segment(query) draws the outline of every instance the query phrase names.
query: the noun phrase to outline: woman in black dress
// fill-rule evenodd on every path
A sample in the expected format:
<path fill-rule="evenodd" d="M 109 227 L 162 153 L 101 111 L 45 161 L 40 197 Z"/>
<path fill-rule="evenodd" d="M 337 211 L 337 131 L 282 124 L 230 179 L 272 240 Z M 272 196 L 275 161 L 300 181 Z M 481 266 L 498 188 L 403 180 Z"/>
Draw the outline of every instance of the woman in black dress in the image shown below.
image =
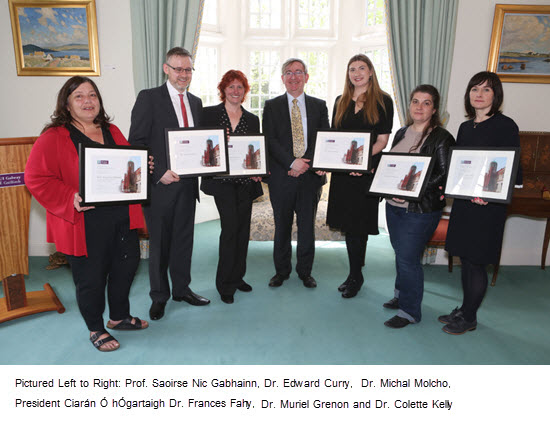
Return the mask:
<path fill-rule="evenodd" d="M 477 313 L 486 292 L 488 281 L 486 265 L 498 263 L 503 236 L 507 206 L 503 204 L 489 203 L 480 198 L 470 200 L 454 200 L 447 234 L 446 249 L 450 255 L 459 256 L 462 264 L 461 275 L 464 299 L 462 306 L 453 310 L 449 315 L 440 316 L 439 321 L 445 324 L 443 331 L 452 334 L 460 334 L 477 329 Z M 464 97 L 466 113 L 469 120 L 461 124 L 457 138 L 457 146 L 486 147 L 519 147 L 519 130 L 514 121 L 500 112 L 503 99 L 503 90 L 501 82 L 496 74 L 491 72 L 480 72 L 471 78 Z M 516 184 L 522 184 L 521 169 L 517 177 Z"/>
<path fill-rule="evenodd" d="M 350 270 L 347 279 L 338 288 L 344 298 L 350 298 L 356 296 L 364 281 L 361 269 L 364 264 L 366 246 L 369 234 L 378 235 L 378 215 L 379 197 L 367 195 L 372 179 L 372 174 L 333 172 L 331 178 L 327 216 L 327 226 L 345 233 Z M 389 95 L 380 89 L 372 62 L 366 55 L 360 54 L 352 57 L 348 62 L 343 94 L 336 99 L 333 113 L 332 128 L 347 130 L 366 130 L 372 132 L 371 138 L 373 159 L 377 162 L 378 156 L 387 144 L 392 127 L 393 117 L 393 104 Z"/>
<path fill-rule="evenodd" d="M 213 195 L 220 216 L 221 228 L 219 247 L 219 258 L 216 279 L 216 286 L 223 302 L 230 304 L 234 302 L 234 295 L 237 289 L 244 292 L 250 292 L 253 288 L 243 280 L 246 270 L 246 261 L 249 239 L 252 201 L 263 194 L 260 182 L 261 178 L 231 178 L 217 179 L 204 177 L 201 184 L 201 189 L 205 194 Z M 222 78 L 218 86 L 219 93 L 222 103 L 218 105 L 204 108 L 201 120 L 202 126 L 225 126 L 230 134 L 241 135 L 259 133 L 259 118 L 246 110 L 241 105 L 250 89 L 246 76 L 241 71 L 229 70 Z"/>

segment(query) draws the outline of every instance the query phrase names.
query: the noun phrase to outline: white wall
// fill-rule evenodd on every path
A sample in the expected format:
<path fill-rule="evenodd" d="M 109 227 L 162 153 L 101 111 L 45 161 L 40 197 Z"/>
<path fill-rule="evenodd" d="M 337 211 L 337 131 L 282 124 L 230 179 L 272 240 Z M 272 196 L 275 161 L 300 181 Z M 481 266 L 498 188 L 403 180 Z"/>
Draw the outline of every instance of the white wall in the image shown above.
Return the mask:
<path fill-rule="evenodd" d="M 3 54 L 4 60 L 0 61 L 0 94 L 0 138 L 11 137 L 38 136 L 55 107 L 56 94 L 68 77 L 43 77 L 17 76 L 8 1 L 1 1 L 0 6 L 0 50 Z M 113 121 L 127 137 L 129 131 L 131 110 L 135 101 L 132 67 L 132 49 L 130 7 L 130 0 L 96 0 L 101 77 L 93 77 L 101 92 L 107 113 L 113 118 Z M 33 199 L 31 207 L 29 243 L 29 255 L 46 255 L 55 251 L 54 246 L 46 244 L 46 218 L 44 209 Z M 201 196 L 201 202 L 197 209 L 197 221 L 217 218 L 217 212 L 210 196 Z"/>
<path fill-rule="evenodd" d="M 0 2 L 0 45 L 4 58 L 0 63 L 0 93 L 0 137 L 16 137 L 38 135 L 54 108 L 56 94 L 66 77 L 18 77 L 16 71 L 8 2 Z M 133 86 L 131 47 L 131 30 L 129 0 L 96 0 L 97 9 L 101 74 L 96 80 L 102 94 L 107 111 L 114 117 L 114 122 L 127 136 L 130 122 L 130 114 L 135 98 Z M 450 114 L 449 131 L 455 135 L 464 115 L 462 100 L 468 80 L 476 72 L 486 69 L 494 10 L 495 0 L 460 0 L 457 30 L 449 95 L 448 110 Z M 550 84 L 518 84 L 504 83 L 505 94 L 504 113 L 516 120 L 521 130 L 550 131 L 550 123 L 547 118 L 550 93 Z M 502 257 L 502 264 L 539 265 L 545 221 L 512 216 L 507 222 Z M 42 208 L 33 201 L 31 213 L 29 255 L 45 255 L 50 251 L 45 242 L 45 214 Z M 197 210 L 197 222 L 217 217 L 211 197 L 201 196 L 201 203 Z M 547 0 L 499 0 L 498 3 L 525 4 L 548 4 Z M 550 266 L 550 256 L 546 259 Z"/>

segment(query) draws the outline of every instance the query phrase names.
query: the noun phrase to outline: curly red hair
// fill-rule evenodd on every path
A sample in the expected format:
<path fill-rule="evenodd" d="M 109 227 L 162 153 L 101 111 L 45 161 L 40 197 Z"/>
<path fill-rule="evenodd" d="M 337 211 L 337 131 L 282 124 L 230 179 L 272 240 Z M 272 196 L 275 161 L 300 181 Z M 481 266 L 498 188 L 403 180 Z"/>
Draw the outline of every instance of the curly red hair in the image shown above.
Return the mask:
<path fill-rule="evenodd" d="M 246 97 L 250 90 L 250 87 L 247 79 L 243 72 L 236 70 L 228 70 L 223 76 L 219 84 L 218 83 L 219 96 L 222 102 L 225 102 L 226 99 L 225 90 L 230 84 L 232 81 L 237 80 L 243 85 L 244 90 L 244 94 L 242 102 L 246 99 Z"/>

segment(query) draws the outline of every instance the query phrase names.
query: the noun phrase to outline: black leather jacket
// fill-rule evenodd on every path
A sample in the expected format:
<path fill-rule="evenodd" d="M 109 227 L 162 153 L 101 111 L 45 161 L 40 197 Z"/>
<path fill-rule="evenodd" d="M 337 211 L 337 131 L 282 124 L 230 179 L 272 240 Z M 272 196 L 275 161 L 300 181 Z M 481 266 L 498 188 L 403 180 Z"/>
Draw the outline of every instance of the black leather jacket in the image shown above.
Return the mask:
<path fill-rule="evenodd" d="M 434 156 L 435 162 L 425 191 L 420 201 L 410 201 L 407 209 L 409 212 L 422 213 L 431 212 L 443 209 L 446 204 L 445 200 L 439 200 L 444 193 L 444 191 L 448 169 L 449 151 L 450 146 L 455 145 L 455 139 L 448 131 L 440 127 L 436 127 L 430 133 L 423 144 L 420 150 L 419 154 Z M 397 131 L 392 144 L 392 148 L 396 146 L 403 138 L 408 127 L 404 127 Z M 439 187 L 443 187 L 442 191 Z"/>

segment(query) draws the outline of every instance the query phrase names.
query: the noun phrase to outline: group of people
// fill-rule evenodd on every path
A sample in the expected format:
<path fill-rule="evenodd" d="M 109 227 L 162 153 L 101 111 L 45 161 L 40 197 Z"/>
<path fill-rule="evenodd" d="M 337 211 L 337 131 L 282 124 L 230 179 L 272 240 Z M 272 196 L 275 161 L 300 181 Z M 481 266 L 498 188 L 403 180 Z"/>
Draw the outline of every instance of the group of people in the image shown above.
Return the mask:
<path fill-rule="evenodd" d="M 165 128 L 210 126 L 225 127 L 229 136 L 260 133 L 260 119 L 242 107 L 250 88 L 246 77 L 241 71 L 229 70 L 218 85 L 221 104 L 203 108 L 202 101 L 188 91 L 194 69 L 190 52 L 178 46 L 167 52 L 163 69 L 168 81 L 159 87 L 140 91 L 132 111 L 128 142 L 107 115 L 97 86 L 91 79 L 79 76 L 70 78 L 60 90 L 54 115 L 33 147 L 25 172 L 25 181 L 34 198 L 46 208 L 48 242 L 54 242 L 58 251 L 66 254 L 72 270 L 78 305 L 89 331 L 92 344 L 100 351 L 113 351 L 121 345 L 104 327 L 105 289 L 109 305 L 108 329 L 140 330 L 148 327 L 148 322 L 130 314 L 129 292 L 139 261 L 137 228 L 144 226 L 140 205 L 82 207 L 78 189 L 78 145 L 145 145 L 151 151 L 151 202 L 142 208 L 150 237 L 149 269 L 151 306 L 148 314 L 153 321 L 163 318 L 168 299 L 201 307 L 211 301 L 190 290 L 195 208 L 199 193 L 198 177 L 181 178 L 167 167 Z M 379 198 L 368 193 L 380 155 L 387 145 L 392 128 L 393 108 L 391 97 L 380 88 L 374 67 L 368 57 L 360 53 L 348 61 L 343 94 L 335 100 L 331 126 L 325 101 L 303 93 L 309 77 L 306 63 L 294 57 L 282 64 L 281 77 L 287 92 L 264 103 L 262 126 L 270 157 L 270 173 L 267 179 L 275 224 L 273 258 L 276 271 L 268 286 L 279 287 L 292 275 L 291 227 L 296 214 L 298 230 L 296 272 L 306 289 L 318 286 L 312 273 L 315 251 L 315 219 L 322 186 L 327 182 L 325 172 L 310 168 L 318 129 L 364 130 L 371 132 L 373 168 L 369 173 L 332 172 L 326 225 L 344 233 L 349 261 L 349 275 L 338 288 L 344 298 L 356 297 L 364 282 L 363 272 L 368 236 L 378 234 L 378 214 Z M 396 259 L 394 297 L 383 305 L 398 312 L 384 324 L 393 329 L 420 322 L 424 280 L 420 256 L 438 223 L 446 203 L 443 195 L 448 166 L 449 148 L 456 143 L 452 135 L 442 128 L 439 115 L 440 97 L 436 87 L 421 84 L 411 93 L 406 126 L 397 131 L 390 151 L 431 155 L 435 162 L 424 195 L 417 201 L 389 198 L 386 205 L 387 224 Z M 477 327 L 476 313 L 484 297 L 487 284 L 486 264 L 494 263 L 502 244 L 506 207 L 476 198 L 471 201 L 455 200 L 450 219 L 446 250 L 462 259 L 463 306 L 439 318 L 448 334 L 462 334 Z M 204 178 L 200 189 L 213 196 L 221 221 L 216 287 L 223 302 L 231 304 L 237 291 L 250 292 L 253 287 L 244 281 L 253 200 L 263 193 L 259 178 Z M 461 146 L 519 146 L 517 125 L 500 112 L 503 96 L 501 82 L 495 74 L 481 71 L 469 83 L 464 100 L 468 120 L 461 125 L 456 142 Z"/>

